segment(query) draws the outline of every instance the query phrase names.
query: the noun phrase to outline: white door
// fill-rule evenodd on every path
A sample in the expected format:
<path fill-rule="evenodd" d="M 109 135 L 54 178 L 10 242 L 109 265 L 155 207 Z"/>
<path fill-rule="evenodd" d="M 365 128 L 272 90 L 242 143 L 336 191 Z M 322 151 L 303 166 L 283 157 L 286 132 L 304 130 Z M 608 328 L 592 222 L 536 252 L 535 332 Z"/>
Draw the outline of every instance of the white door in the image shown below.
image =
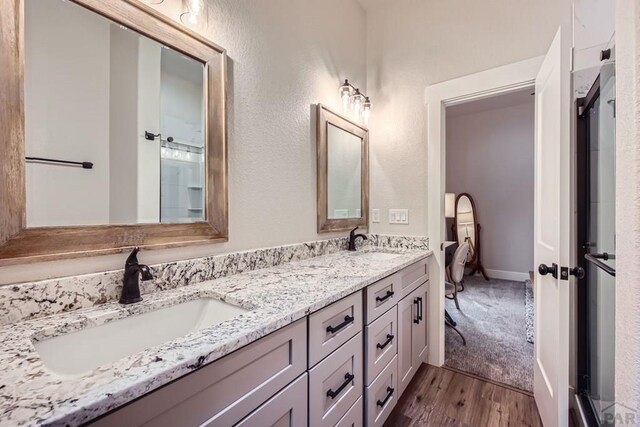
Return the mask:
<path fill-rule="evenodd" d="M 555 37 L 538 74 L 535 84 L 535 223 L 534 227 L 535 243 L 534 262 L 539 268 L 535 282 L 534 396 L 545 427 L 568 426 L 569 412 L 569 281 L 561 279 L 561 266 L 569 266 L 571 246 L 571 139 L 571 37 L 567 29 L 561 27 Z M 552 270 L 555 265 L 557 269 L 556 275 Z"/>

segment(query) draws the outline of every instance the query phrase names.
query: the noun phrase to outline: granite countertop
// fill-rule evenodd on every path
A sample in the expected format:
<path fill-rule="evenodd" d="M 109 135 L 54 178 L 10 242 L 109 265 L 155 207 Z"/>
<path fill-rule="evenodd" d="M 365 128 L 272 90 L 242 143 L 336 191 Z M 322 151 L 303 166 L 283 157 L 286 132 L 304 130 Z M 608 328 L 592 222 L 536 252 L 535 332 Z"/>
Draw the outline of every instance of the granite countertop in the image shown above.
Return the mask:
<path fill-rule="evenodd" d="M 256 340 L 336 301 L 431 254 L 428 250 L 411 250 L 373 249 L 368 251 L 394 252 L 399 256 L 389 259 L 373 258 L 345 251 L 259 270 L 247 272 L 149 295 L 140 303 L 124 306 L 113 303 L 8 325 L 0 329 L 0 425 L 77 425 L 95 418 Z M 60 377 L 46 369 L 34 347 L 34 342 L 137 314 L 203 297 L 213 297 L 251 310 L 224 322 L 165 343 L 75 377 Z"/>

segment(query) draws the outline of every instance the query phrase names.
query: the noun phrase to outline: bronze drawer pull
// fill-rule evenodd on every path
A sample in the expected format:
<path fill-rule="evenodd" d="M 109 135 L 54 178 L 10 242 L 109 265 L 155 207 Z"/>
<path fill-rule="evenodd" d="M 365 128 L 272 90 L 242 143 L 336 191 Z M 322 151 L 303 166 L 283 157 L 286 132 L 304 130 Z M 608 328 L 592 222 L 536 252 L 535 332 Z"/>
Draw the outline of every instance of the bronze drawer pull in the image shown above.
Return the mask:
<path fill-rule="evenodd" d="M 390 387 L 387 387 L 387 391 L 388 393 L 384 400 L 379 400 L 377 401 L 377 405 L 381 407 L 385 407 L 384 406 L 392 396 L 394 392 L 394 388 Z"/>
<path fill-rule="evenodd" d="M 387 338 L 385 342 L 381 344 L 379 342 L 376 346 L 377 348 L 382 350 L 383 349 L 389 344 L 391 343 L 395 335 L 387 334 Z"/>
<path fill-rule="evenodd" d="M 344 317 L 344 322 L 343 322 L 336 326 L 328 326 L 325 330 L 330 333 L 335 333 L 340 330 L 347 326 L 354 321 L 354 317 L 348 315 Z"/>
<path fill-rule="evenodd" d="M 381 297 L 378 296 L 374 299 L 378 302 L 383 302 L 394 295 L 394 292 L 389 290 L 390 291 L 387 291 L 385 296 Z"/>
<path fill-rule="evenodd" d="M 345 381 L 339 388 L 334 391 L 330 389 L 326 392 L 327 396 L 333 399 L 338 396 L 349 383 L 355 378 L 355 375 L 349 373 L 345 374 Z"/>

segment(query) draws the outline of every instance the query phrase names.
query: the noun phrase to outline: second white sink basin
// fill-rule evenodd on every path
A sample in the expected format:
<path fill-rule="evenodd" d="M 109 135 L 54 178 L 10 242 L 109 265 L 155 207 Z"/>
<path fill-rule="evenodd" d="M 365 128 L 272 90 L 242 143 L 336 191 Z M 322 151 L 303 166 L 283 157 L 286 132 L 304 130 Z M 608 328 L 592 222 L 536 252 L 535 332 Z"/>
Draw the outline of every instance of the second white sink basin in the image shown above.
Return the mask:
<path fill-rule="evenodd" d="M 109 323 L 33 343 L 47 369 L 61 376 L 77 376 L 96 368 L 188 334 L 223 322 L 248 311 L 242 308 L 211 298 L 202 298 L 113 321 Z"/>

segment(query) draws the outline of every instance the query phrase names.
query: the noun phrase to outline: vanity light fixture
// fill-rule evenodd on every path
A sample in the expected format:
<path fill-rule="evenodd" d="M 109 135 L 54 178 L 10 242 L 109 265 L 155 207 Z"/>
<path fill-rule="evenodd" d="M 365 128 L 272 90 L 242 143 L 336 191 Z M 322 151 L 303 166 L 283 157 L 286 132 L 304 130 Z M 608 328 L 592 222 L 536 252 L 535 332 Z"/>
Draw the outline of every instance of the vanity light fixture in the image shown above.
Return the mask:
<path fill-rule="evenodd" d="M 205 4 L 205 0 L 182 0 L 183 8 L 184 12 L 180 15 L 180 19 L 182 23 L 187 24 L 191 26 L 195 26 L 198 22 L 198 21 L 204 17 L 206 10 Z"/>
<path fill-rule="evenodd" d="M 340 86 L 339 91 L 343 106 L 343 111 L 346 112 L 351 109 L 364 124 L 368 124 L 371 112 L 371 100 L 357 88 L 350 83 L 346 78 L 344 83 Z"/>

